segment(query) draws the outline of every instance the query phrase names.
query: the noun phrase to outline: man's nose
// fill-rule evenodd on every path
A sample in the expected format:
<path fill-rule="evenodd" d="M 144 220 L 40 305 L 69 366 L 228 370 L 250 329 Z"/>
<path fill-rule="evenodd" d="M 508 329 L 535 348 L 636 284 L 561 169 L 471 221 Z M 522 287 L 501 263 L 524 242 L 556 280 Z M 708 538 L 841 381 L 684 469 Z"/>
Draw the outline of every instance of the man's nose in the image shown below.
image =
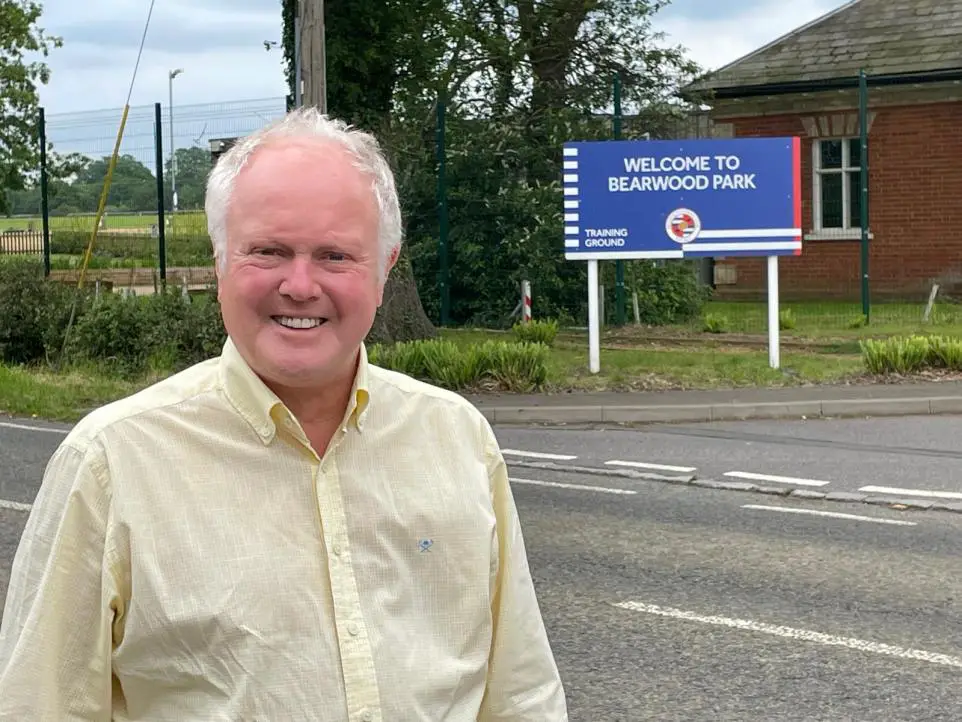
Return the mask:
<path fill-rule="evenodd" d="M 317 271 L 309 259 L 295 257 L 288 266 L 287 271 L 280 287 L 280 292 L 296 301 L 309 301 L 318 298 L 320 294 L 320 287 L 317 277 Z"/>

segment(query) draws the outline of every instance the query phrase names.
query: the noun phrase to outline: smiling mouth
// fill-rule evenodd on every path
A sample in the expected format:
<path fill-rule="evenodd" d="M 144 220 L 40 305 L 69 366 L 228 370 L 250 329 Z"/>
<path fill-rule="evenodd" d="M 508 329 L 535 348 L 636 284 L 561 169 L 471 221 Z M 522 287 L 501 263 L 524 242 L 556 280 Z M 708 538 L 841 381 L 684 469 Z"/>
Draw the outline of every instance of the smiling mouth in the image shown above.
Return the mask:
<path fill-rule="evenodd" d="M 286 328 L 296 330 L 308 330 L 316 328 L 326 323 L 328 319 L 324 318 L 291 317 L 283 316 L 273 316 L 272 319 L 280 325 Z"/>

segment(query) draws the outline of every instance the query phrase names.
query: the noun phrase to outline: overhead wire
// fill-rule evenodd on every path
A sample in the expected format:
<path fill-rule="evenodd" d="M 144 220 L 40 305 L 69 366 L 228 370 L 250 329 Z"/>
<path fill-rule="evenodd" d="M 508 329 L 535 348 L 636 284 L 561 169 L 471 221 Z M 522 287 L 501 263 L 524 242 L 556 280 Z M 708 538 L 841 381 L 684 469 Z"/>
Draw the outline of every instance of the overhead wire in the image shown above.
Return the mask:
<path fill-rule="evenodd" d="M 117 163 L 130 108 L 130 104 L 144 50 L 152 16 L 157 0 L 150 0 L 147 16 L 136 59 L 113 150 L 106 173 L 90 238 L 85 250 L 78 274 L 77 285 L 65 334 L 60 356 L 61 361 L 65 358 L 72 327 L 76 317 L 77 304 L 85 282 L 90 260 L 97 238 L 99 228 L 103 218 L 115 168 Z"/>

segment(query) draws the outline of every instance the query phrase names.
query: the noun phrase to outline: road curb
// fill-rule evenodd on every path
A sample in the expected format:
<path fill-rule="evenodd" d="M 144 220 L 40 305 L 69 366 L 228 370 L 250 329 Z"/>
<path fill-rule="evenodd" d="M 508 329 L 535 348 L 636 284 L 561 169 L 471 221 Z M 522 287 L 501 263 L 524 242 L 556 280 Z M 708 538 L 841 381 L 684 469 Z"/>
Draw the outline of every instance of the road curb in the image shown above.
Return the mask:
<path fill-rule="evenodd" d="M 598 467 L 565 465 L 548 462 L 528 462 L 506 459 L 506 463 L 511 467 L 534 468 L 564 473 L 577 473 L 601 476 L 630 478 L 707 489 L 780 496 L 793 499 L 864 504 L 887 507 L 901 511 L 936 511 L 962 514 L 962 503 L 848 492 L 826 492 L 788 485 L 781 487 L 771 487 L 750 482 L 721 480 L 689 474 L 675 476 L 641 472 L 629 469 L 611 469 Z"/>
<path fill-rule="evenodd" d="M 962 414 L 962 396 L 910 397 L 898 399 L 838 399 L 737 403 L 627 406 L 581 405 L 553 406 L 478 406 L 488 421 L 495 424 L 528 424 L 551 425 L 588 424 L 636 424 L 729 421 L 768 419 L 843 418 L 921 415 Z"/>

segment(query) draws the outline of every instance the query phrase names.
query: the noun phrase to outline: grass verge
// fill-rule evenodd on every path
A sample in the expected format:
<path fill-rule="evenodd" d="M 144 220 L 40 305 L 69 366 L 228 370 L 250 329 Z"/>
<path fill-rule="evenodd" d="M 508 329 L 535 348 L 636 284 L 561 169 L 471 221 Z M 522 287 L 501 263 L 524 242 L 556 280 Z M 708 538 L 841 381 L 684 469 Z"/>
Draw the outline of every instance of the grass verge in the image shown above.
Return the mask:
<path fill-rule="evenodd" d="M 138 382 L 124 381 L 112 378 L 95 369 L 78 369 L 61 373 L 54 373 L 48 370 L 0 366 L 0 412 L 16 416 L 41 418 L 62 421 L 75 421 L 83 416 L 89 409 L 129 394 L 148 384 L 153 379 L 148 379 Z"/>
<path fill-rule="evenodd" d="M 723 341 L 711 340 L 703 344 L 686 346 L 660 345 L 648 342 L 631 347 L 609 348 L 602 341 L 600 374 L 591 374 L 588 369 L 588 334 L 569 331 L 558 335 L 549 357 L 548 390 L 640 391 L 666 389 L 708 389 L 752 386 L 765 387 L 836 383 L 864 375 L 865 369 L 857 344 L 812 351 L 781 351 L 781 369 L 770 369 L 767 349 L 726 346 Z M 442 337 L 459 343 L 476 344 L 491 340 L 509 340 L 509 333 L 480 330 L 442 330 Z"/>

